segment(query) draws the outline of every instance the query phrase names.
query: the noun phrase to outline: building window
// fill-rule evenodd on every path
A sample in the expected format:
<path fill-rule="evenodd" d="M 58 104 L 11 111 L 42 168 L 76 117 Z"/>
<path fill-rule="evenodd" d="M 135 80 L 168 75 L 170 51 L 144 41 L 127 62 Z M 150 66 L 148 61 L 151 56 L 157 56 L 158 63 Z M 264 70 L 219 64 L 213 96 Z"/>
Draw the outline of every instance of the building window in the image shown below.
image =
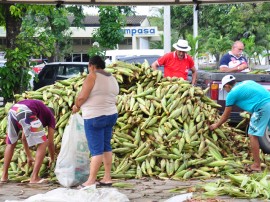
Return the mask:
<path fill-rule="evenodd" d="M 0 45 L 2 45 L 6 46 L 6 38 L 0 38 Z"/>
<path fill-rule="evenodd" d="M 81 45 L 81 39 L 73 39 L 73 45 Z"/>
<path fill-rule="evenodd" d="M 83 61 L 81 62 L 89 62 L 89 55 L 87 54 L 82 54 L 82 59 Z"/>
<path fill-rule="evenodd" d="M 81 62 L 82 61 L 81 58 L 81 54 L 73 54 L 72 59 L 73 62 Z"/>
<path fill-rule="evenodd" d="M 127 41 L 127 45 L 132 45 L 132 38 L 128 38 L 126 39 Z"/>
<path fill-rule="evenodd" d="M 82 43 L 81 41 L 82 45 L 91 45 L 92 43 L 91 44 L 91 39 L 82 39 Z"/>
<path fill-rule="evenodd" d="M 127 38 L 125 39 L 118 44 L 120 45 L 132 45 L 132 38 Z"/>

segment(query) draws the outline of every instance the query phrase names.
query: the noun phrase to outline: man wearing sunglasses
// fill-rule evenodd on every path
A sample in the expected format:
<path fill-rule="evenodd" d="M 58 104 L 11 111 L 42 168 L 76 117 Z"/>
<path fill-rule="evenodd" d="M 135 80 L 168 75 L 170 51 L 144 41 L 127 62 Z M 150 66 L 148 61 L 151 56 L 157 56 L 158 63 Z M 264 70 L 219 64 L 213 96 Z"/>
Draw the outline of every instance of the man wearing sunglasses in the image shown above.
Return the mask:
<path fill-rule="evenodd" d="M 220 71 L 223 72 L 249 72 L 250 70 L 248 67 L 248 63 L 246 58 L 243 56 L 244 44 L 240 41 L 235 41 L 232 46 L 232 47 L 231 51 L 230 51 L 224 55 L 223 56 L 220 61 Z"/>

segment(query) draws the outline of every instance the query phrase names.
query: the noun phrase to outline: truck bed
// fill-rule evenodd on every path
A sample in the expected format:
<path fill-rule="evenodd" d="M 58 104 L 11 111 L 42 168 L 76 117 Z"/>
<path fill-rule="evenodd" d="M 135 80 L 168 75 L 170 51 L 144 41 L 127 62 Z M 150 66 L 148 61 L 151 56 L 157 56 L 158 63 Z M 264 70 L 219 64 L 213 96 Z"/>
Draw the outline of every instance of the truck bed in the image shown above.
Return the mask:
<path fill-rule="evenodd" d="M 270 74 L 256 74 L 238 73 L 232 73 L 214 72 L 210 72 L 199 70 L 198 73 L 198 80 L 202 79 L 203 80 L 221 81 L 224 76 L 230 74 L 234 75 L 236 79 L 236 81 L 252 80 L 258 82 L 270 82 Z"/>
<path fill-rule="evenodd" d="M 216 84 L 221 85 L 221 81 L 224 76 L 230 74 L 235 76 L 237 82 L 240 82 L 246 80 L 252 80 L 262 85 L 268 90 L 270 91 L 270 74 L 257 74 L 237 73 L 233 73 L 213 72 L 199 70 L 198 72 L 197 85 L 198 86 L 202 87 L 204 89 L 211 86 L 212 84 Z M 215 101 L 223 107 L 219 110 L 221 115 L 222 114 L 225 108 L 225 101 L 227 93 L 226 91 L 222 89 L 218 89 L 218 99 Z M 241 118 L 239 112 L 244 111 L 236 106 L 233 106 L 232 112 L 230 116 L 230 122 L 235 123 L 237 123 L 243 119 Z M 210 98 L 211 96 L 211 87 L 208 95 Z"/>

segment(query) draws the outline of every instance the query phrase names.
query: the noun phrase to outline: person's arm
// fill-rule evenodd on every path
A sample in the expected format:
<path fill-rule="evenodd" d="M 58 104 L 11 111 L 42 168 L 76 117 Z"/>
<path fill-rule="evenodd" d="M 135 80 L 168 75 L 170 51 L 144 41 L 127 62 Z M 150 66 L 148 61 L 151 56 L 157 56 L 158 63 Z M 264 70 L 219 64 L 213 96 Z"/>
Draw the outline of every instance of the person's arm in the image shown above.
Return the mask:
<path fill-rule="evenodd" d="M 49 127 L 48 128 L 48 149 L 50 157 L 50 160 L 49 165 L 50 167 L 53 162 L 54 162 L 55 158 L 55 154 L 54 139 L 54 134 L 55 130 L 53 128 Z"/>
<path fill-rule="evenodd" d="M 193 67 L 190 69 L 192 72 L 192 83 L 191 81 L 192 85 L 195 85 L 197 80 L 197 71 L 195 67 Z"/>
<path fill-rule="evenodd" d="M 240 70 L 238 71 L 242 71 L 248 68 L 248 64 L 245 62 L 241 63 L 237 68 Z"/>
<path fill-rule="evenodd" d="M 27 158 L 27 162 L 30 167 L 34 161 L 33 156 L 32 158 L 31 152 L 28 146 L 28 145 L 24 132 L 22 132 L 22 141 L 24 148 Z"/>
<path fill-rule="evenodd" d="M 229 64 L 231 61 L 231 57 L 228 53 L 224 55 L 223 55 L 220 61 L 220 65 L 219 68 L 221 72 L 237 72 L 239 71 L 237 67 L 238 66 L 231 68 L 229 68 Z"/>
<path fill-rule="evenodd" d="M 159 65 L 156 59 L 155 63 L 154 61 L 151 66 L 153 70 L 157 70 Z"/>
<path fill-rule="evenodd" d="M 237 68 L 239 67 L 228 68 L 230 67 L 224 66 L 220 66 L 220 71 L 223 72 L 236 72 L 241 71 Z"/>
<path fill-rule="evenodd" d="M 72 108 L 72 113 L 75 113 L 79 111 L 82 104 L 86 101 L 90 94 L 94 86 L 96 77 L 96 74 L 92 72 L 86 78 L 82 86 L 82 88 L 77 98 L 76 99 L 75 104 Z"/>
<path fill-rule="evenodd" d="M 223 72 L 238 72 L 242 71 L 247 68 L 248 68 L 248 67 L 247 63 L 243 63 L 235 67 L 231 68 L 230 68 L 226 66 L 220 66 L 220 71 Z"/>
<path fill-rule="evenodd" d="M 209 126 L 210 130 L 213 130 L 219 127 L 228 120 L 229 117 L 232 110 L 232 106 L 228 107 L 225 107 L 225 109 L 219 121 L 218 122 L 211 125 L 210 124 L 210 128 Z"/>

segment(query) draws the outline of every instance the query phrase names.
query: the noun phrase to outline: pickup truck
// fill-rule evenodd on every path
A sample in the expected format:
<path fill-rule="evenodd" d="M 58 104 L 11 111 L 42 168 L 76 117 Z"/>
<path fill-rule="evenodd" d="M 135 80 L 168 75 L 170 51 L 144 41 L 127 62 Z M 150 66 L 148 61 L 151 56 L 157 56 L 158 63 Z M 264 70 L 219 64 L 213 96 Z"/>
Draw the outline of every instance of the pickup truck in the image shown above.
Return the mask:
<path fill-rule="evenodd" d="M 237 73 L 232 73 L 214 72 L 210 72 L 202 70 L 198 70 L 198 72 L 197 85 L 205 89 L 209 87 L 208 96 L 222 106 L 220 109 L 220 114 L 222 114 L 225 108 L 225 101 L 227 93 L 224 89 L 220 89 L 221 81 L 224 76 L 228 74 L 231 74 L 235 76 L 237 82 L 243 81 L 246 80 L 252 80 L 257 82 L 262 85 L 268 90 L 270 91 L 270 74 L 259 74 Z M 259 138 L 260 147 L 264 153 L 266 153 L 270 154 L 270 132 L 267 128 L 264 136 Z M 234 124 L 239 122 L 243 119 L 240 115 L 240 114 L 243 110 L 239 108 L 236 106 L 234 106 L 230 117 L 230 123 Z"/>

